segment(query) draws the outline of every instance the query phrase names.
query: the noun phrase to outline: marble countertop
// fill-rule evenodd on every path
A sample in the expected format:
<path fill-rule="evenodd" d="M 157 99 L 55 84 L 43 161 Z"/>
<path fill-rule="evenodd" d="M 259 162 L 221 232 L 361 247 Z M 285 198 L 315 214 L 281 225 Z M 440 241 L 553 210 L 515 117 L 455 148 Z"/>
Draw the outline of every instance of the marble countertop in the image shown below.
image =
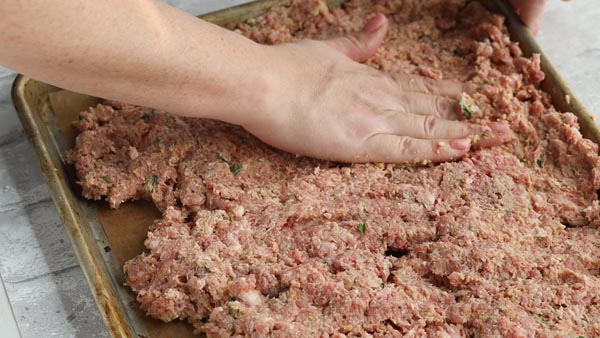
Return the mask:
<path fill-rule="evenodd" d="M 38 166 L 36 157 L 23 132 L 10 98 L 10 90 L 15 74 L 8 69 L 0 68 L 0 152 L 0 275 L 3 279 L 10 304 L 23 337 L 81 337 L 92 338 L 109 337 L 88 286 L 51 199 Z M 600 118 L 600 19 L 600 4 L 595 0 L 580 0 L 568 3 L 556 0 L 549 0 L 539 39 L 543 50 L 590 112 Z M 249 1 L 239 0 L 168 0 L 167 2 L 191 13 L 198 14 Z M 3 290 L 0 283 L 0 336 L 9 337 L 13 320 L 6 309 Z"/>

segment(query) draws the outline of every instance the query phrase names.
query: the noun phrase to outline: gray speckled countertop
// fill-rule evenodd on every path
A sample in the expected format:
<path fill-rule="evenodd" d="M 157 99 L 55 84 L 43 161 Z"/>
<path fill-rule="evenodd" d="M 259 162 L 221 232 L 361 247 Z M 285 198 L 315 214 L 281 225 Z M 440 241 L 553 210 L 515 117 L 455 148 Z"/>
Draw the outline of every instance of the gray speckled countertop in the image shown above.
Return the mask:
<path fill-rule="evenodd" d="M 50 197 L 31 147 L 24 135 L 10 98 L 10 89 L 15 73 L 0 67 L 0 272 L 21 333 L 23 337 L 82 337 L 91 338 L 108 336 L 87 284 Z M 598 118 L 600 114 L 600 4 L 597 0 L 580 0 L 568 3 L 556 0 L 550 0 L 539 38 L 542 48 L 590 112 Z M 245 2 L 244 0 L 168 0 L 167 2 L 191 13 L 198 14 Z M 0 283 L 0 337 L 9 337 L 12 319 L 6 307 L 3 291 Z"/>

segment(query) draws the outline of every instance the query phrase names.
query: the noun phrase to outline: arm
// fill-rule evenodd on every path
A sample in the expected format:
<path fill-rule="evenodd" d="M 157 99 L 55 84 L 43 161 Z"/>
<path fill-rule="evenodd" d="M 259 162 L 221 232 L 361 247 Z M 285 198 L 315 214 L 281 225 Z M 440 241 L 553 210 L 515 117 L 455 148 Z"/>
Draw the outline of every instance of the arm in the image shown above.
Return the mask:
<path fill-rule="evenodd" d="M 30 1 L 4 1 L 0 7 L 0 46 L 0 63 L 32 77 L 66 88 L 97 96 L 163 109 L 185 115 L 218 118 L 231 121 L 233 112 L 253 107 L 259 110 L 265 105 L 264 96 L 254 95 L 254 91 L 271 91 L 261 59 L 262 50 L 258 45 L 239 35 L 203 21 L 162 3 L 144 0 L 125 1 L 117 0 L 88 1 L 84 0 L 34 0 Z M 231 100 L 234 96 L 240 100 Z"/>
<path fill-rule="evenodd" d="M 486 127 L 451 120 L 456 119 L 456 98 L 462 90 L 461 84 L 445 81 L 434 81 L 416 77 L 389 77 L 357 62 L 366 60 L 382 43 L 389 22 L 382 15 L 376 16 L 361 33 L 324 42 L 307 41 L 270 47 L 259 45 L 243 37 L 160 3 L 149 0 L 122 1 L 48 0 L 13 1 L 0 4 L 0 48 L 0 64 L 61 87 L 111 99 L 162 109 L 185 116 L 213 118 L 241 125 L 265 142 L 284 150 L 315 157 L 353 162 L 377 161 L 406 162 L 427 160 L 442 161 L 463 156 L 471 146 L 468 136 L 483 133 Z M 500 140 L 506 133 L 506 127 L 494 125 Z"/>

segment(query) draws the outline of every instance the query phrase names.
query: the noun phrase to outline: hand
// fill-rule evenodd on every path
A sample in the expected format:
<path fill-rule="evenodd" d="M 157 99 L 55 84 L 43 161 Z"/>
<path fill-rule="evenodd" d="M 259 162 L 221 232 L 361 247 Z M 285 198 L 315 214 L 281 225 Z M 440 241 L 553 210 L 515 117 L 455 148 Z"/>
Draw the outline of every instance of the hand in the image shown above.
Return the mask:
<path fill-rule="evenodd" d="M 546 0 L 510 0 L 516 12 L 521 18 L 524 24 L 531 29 L 536 36 L 538 33 L 542 18 L 544 7 L 546 3 Z"/>
<path fill-rule="evenodd" d="M 388 25 L 387 19 L 382 15 L 376 15 L 360 33 L 326 41 L 309 40 L 269 47 L 272 54 L 270 60 L 274 72 L 282 77 L 279 88 L 268 112 L 259 116 L 253 116 L 240 124 L 265 142 L 286 151 L 318 158 L 347 162 L 402 162 L 419 163 L 425 161 L 439 162 L 456 159 L 466 154 L 471 146 L 471 137 L 489 132 L 491 127 L 456 121 L 459 110 L 457 99 L 463 89 L 462 83 L 452 81 L 438 81 L 410 75 L 389 76 L 368 66 L 360 64 L 374 54 L 383 41 Z M 497 142 L 508 135 L 508 128 L 503 124 L 491 124 Z"/>

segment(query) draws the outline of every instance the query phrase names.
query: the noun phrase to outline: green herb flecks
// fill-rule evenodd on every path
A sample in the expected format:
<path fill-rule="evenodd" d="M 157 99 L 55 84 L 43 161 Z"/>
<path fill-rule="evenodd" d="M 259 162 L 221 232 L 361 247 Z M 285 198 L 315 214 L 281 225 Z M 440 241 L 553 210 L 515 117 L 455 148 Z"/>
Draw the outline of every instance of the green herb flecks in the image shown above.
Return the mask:
<path fill-rule="evenodd" d="M 150 108 L 143 115 L 142 113 L 141 119 L 146 120 L 151 117 L 155 115 L 155 109 Z"/>
<path fill-rule="evenodd" d="M 254 21 L 255 22 L 249 22 L 248 25 L 252 28 L 261 28 L 262 26 L 262 24 L 258 22 Z"/>
<path fill-rule="evenodd" d="M 364 235 L 366 232 L 366 225 L 365 223 L 361 223 L 357 225 L 357 229 L 360 233 Z"/>
<path fill-rule="evenodd" d="M 157 145 L 160 143 L 160 139 L 158 137 L 154 139 L 152 143 L 152 144 L 156 146 Z"/>
<path fill-rule="evenodd" d="M 114 183 L 113 182 L 113 181 L 110 177 L 106 176 L 101 176 L 101 179 L 110 184 Z"/>
<path fill-rule="evenodd" d="M 471 118 L 473 115 L 473 111 L 466 103 L 463 96 L 461 96 L 459 103 L 462 111 L 463 113 L 466 118 Z"/>
<path fill-rule="evenodd" d="M 242 170 L 243 168 L 241 164 L 235 163 L 230 166 L 230 170 L 234 175 L 238 175 Z"/>
<path fill-rule="evenodd" d="M 235 175 L 237 175 L 242 171 L 243 167 L 242 164 L 236 163 L 230 163 L 230 161 L 224 158 L 222 155 L 218 154 L 217 153 L 216 158 L 217 160 L 224 163 L 230 164 L 229 169 L 230 167 L 230 171 Z"/>
<path fill-rule="evenodd" d="M 567 122 L 566 118 L 563 116 L 561 116 L 561 122 L 564 124 L 568 123 Z"/>
<path fill-rule="evenodd" d="M 465 56 L 465 53 L 459 49 L 457 48 L 458 49 L 454 49 L 452 53 L 453 53 L 454 56 L 461 57 L 461 58 Z"/>
<path fill-rule="evenodd" d="M 542 168 L 544 163 L 544 159 L 543 158 L 538 158 L 536 161 L 536 165 L 537 163 L 538 167 Z"/>
<path fill-rule="evenodd" d="M 156 186 L 158 183 L 158 177 L 157 175 L 153 175 L 151 179 L 151 182 L 152 186 Z"/>
<path fill-rule="evenodd" d="M 512 217 L 513 211 L 511 210 L 506 210 L 505 212 L 506 216 L 510 217 L 511 215 Z"/>
<path fill-rule="evenodd" d="M 216 158 L 217 160 L 221 162 L 228 163 L 229 163 L 229 161 L 225 159 L 222 155 L 218 154 L 217 153 Z"/>
<path fill-rule="evenodd" d="M 85 118 L 81 115 L 78 115 L 78 120 L 80 121 L 84 119 Z"/>
<path fill-rule="evenodd" d="M 382 282 L 380 286 L 381 286 L 382 290 L 383 289 L 388 285 L 384 282 Z"/>
<path fill-rule="evenodd" d="M 544 315 L 540 315 L 542 314 L 538 315 L 539 319 L 544 322 L 547 322 L 548 320 L 548 318 Z"/>

